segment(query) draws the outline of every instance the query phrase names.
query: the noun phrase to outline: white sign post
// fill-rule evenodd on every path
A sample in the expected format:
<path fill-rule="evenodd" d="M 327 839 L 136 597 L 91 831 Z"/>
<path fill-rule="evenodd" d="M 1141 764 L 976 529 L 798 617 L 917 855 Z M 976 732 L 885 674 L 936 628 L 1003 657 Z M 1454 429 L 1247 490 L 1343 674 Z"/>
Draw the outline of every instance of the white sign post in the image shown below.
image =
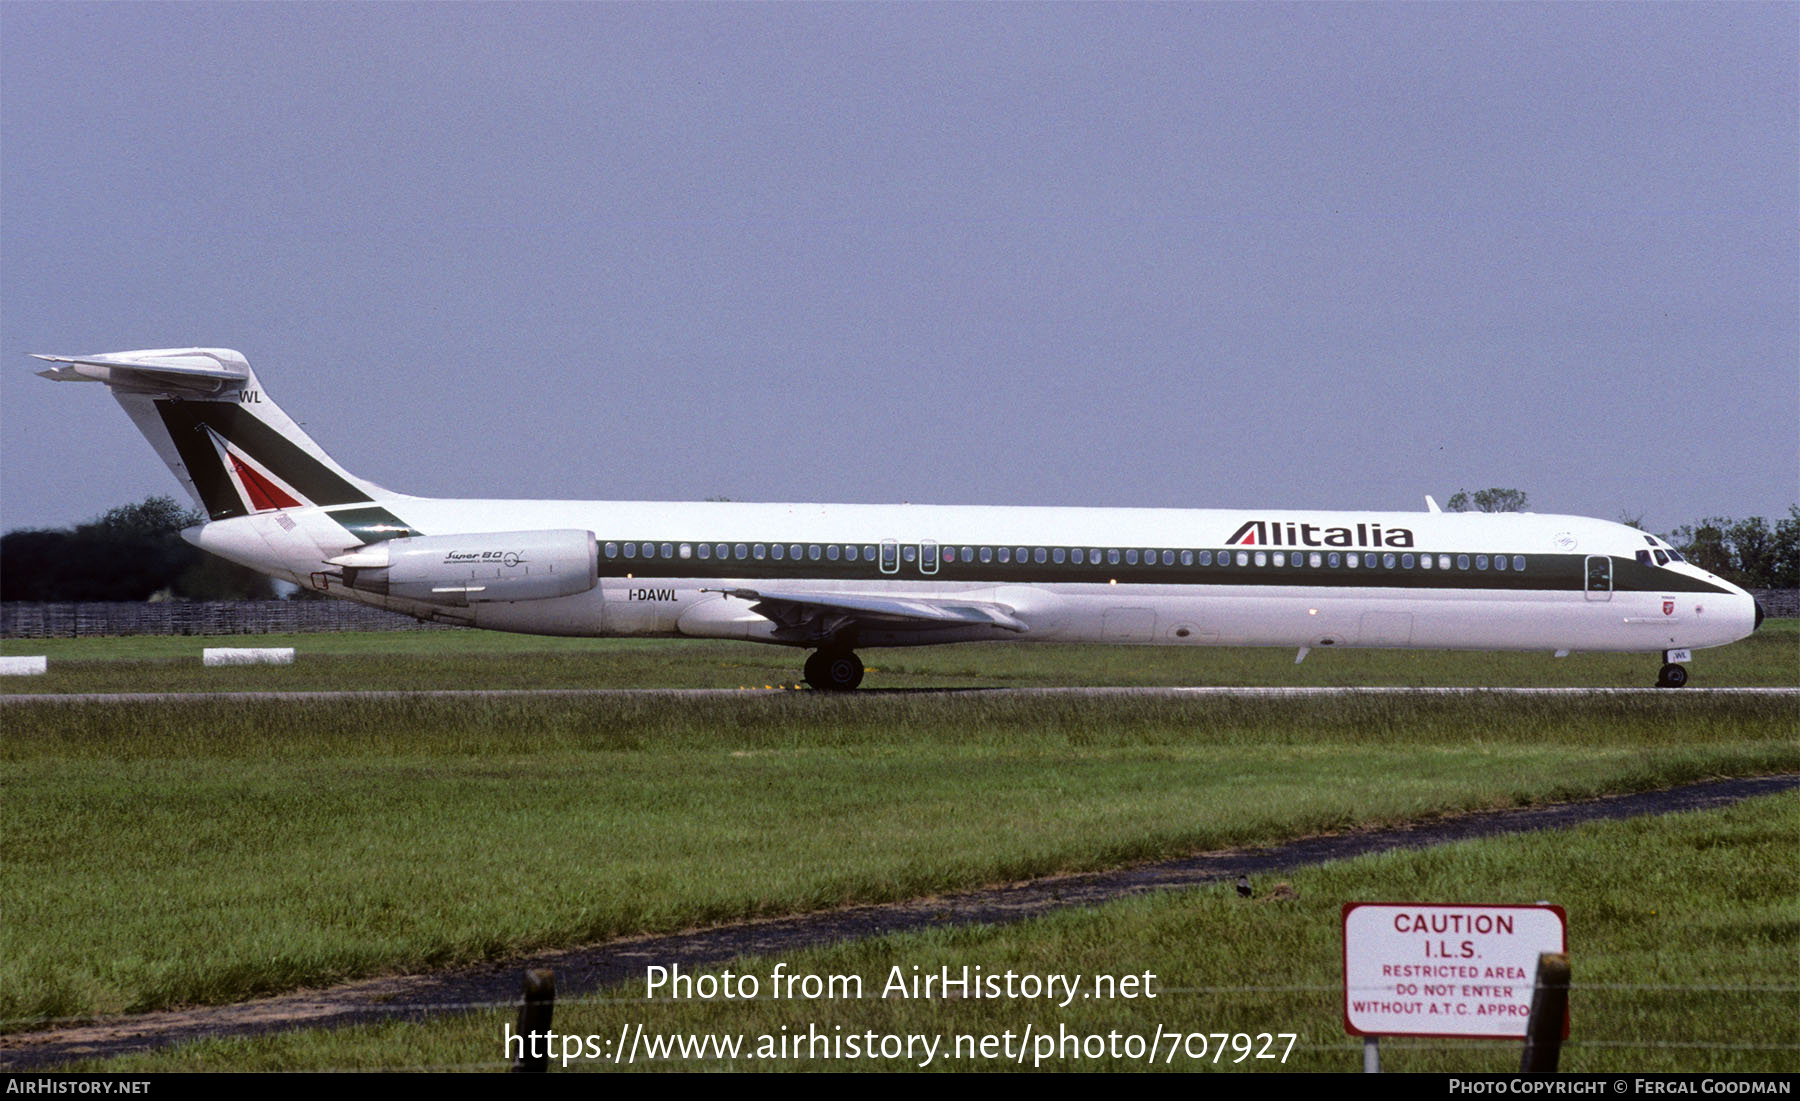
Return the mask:
<path fill-rule="evenodd" d="M 1344 954 L 1344 1017 L 1347 1033 L 1369 1037 L 1389 1035 L 1447 1038 L 1524 1039 L 1529 1018 L 1539 954 L 1567 951 L 1566 915 L 1561 907 L 1548 905 L 1473 905 L 1430 903 L 1346 903 L 1342 910 Z"/>

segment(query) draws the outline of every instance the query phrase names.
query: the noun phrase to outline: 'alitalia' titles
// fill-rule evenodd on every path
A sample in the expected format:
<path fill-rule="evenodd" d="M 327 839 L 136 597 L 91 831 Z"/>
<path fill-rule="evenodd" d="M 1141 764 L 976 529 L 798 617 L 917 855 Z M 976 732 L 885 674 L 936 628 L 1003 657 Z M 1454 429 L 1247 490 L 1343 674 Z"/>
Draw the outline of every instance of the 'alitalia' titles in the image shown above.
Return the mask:
<path fill-rule="evenodd" d="M 1243 523 L 1226 541 L 1227 545 L 1239 546 L 1388 547 L 1410 548 L 1415 546 L 1411 529 L 1397 527 L 1385 528 L 1378 524 L 1360 523 L 1350 526 L 1328 527 L 1307 523 L 1254 520 Z"/>

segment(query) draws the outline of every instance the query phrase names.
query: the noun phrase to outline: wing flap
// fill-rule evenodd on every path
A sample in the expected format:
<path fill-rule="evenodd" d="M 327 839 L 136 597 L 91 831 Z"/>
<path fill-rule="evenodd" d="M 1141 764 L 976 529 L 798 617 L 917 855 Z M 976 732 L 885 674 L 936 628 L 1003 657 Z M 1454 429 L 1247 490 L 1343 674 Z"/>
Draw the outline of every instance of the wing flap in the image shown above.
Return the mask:
<path fill-rule="evenodd" d="M 707 590 L 750 602 L 755 611 L 783 627 L 797 627 L 834 619 L 841 626 L 850 622 L 892 627 L 986 626 L 1022 633 L 1030 628 L 1013 614 L 1013 609 L 997 603 L 964 600 L 953 597 L 903 597 L 797 590 L 738 589 Z"/>

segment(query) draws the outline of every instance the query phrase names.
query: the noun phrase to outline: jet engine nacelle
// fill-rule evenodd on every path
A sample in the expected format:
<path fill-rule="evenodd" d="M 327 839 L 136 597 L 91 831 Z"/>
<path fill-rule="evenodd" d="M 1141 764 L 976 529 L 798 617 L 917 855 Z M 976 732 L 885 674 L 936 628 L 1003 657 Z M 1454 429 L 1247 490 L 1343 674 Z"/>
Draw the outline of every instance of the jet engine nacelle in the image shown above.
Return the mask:
<path fill-rule="evenodd" d="M 398 538 L 361 547 L 328 561 L 343 568 L 346 586 L 360 591 L 459 608 L 473 603 L 530 601 L 575 595 L 591 590 L 598 584 L 598 549 L 595 534 L 584 530 L 550 530 Z"/>

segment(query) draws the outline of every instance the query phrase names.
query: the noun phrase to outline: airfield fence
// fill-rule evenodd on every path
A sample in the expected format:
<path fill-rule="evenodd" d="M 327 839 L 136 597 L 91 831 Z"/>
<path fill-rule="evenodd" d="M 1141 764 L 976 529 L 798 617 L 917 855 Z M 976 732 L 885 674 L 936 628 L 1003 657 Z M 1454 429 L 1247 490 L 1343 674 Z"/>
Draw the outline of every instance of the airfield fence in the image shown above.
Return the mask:
<path fill-rule="evenodd" d="M 141 635 L 198 635 L 275 634 L 397 630 L 458 629 L 450 625 L 419 621 L 407 616 L 343 600 L 278 600 L 218 602 L 0 602 L 0 637 L 17 639 Z M 1752 589 L 1769 617 L 1800 618 L 1800 589 Z"/>
<path fill-rule="evenodd" d="M 138 635 L 239 635 L 433 629 L 455 629 L 448 625 L 417 621 L 408 616 L 342 600 L 275 600 L 218 602 L 86 602 L 72 603 L 0 602 L 0 638 L 55 638 Z"/>

